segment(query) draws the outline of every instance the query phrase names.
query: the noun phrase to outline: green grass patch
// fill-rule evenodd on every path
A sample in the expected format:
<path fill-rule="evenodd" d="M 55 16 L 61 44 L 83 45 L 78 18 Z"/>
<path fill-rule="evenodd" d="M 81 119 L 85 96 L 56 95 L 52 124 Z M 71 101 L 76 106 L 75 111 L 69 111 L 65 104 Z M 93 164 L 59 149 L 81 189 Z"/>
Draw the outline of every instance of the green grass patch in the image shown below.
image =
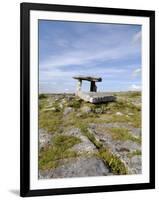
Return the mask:
<path fill-rule="evenodd" d="M 48 104 L 48 100 L 47 102 L 48 98 L 41 98 L 40 100 L 40 97 L 38 102 L 39 106 L 39 110 L 40 110 L 44 109 Z"/>
<path fill-rule="evenodd" d="M 125 114 L 118 116 L 120 115 L 112 114 L 104 114 L 100 116 L 100 120 L 99 119 L 93 120 L 98 123 L 100 121 L 103 123 L 116 123 L 114 122 L 128 123 L 134 127 L 139 128 L 141 128 L 141 114 L 142 113 L 138 112 L 130 116 Z"/>
<path fill-rule="evenodd" d="M 55 112 L 63 112 L 63 110 L 64 109 L 60 108 L 59 103 L 55 102 L 52 104 L 52 108 L 53 106 L 55 108 Z"/>
<path fill-rule="evenodd" d="M 105 113 L 109 110 L 110 110 L 107 103 L 103 104 L 95 104 L 92 108 L 92 112 L 96 114 L 101 114 Z"/>
<path fill-rule="evenodd" d="M 127 156 L 130 158 L 134 157 L 132 156 L 137 156 L 141 155 L 141 150 L 135 150 L 133 151 L 128 153 Z"/>
<path fill-rule="evenodd" d="M 142 97 L 141 96 L 141 92 L 139 91 L 131 91 L 133 92 L 128 92 L 126 95 L 130 98 Z"/>
<path fill-rule="evenodd" d="M 39 114 L 39 127 L 45 129 L 50 133 L 50 132 L 52 133 L 56 131 L 58 131 L 59 127 L 60 128 L 62 121 L 62 113 L 58 112 L 49 111 L 45 112 L 41 111 Z"/>
<path fill-rule="evenodd" d="M 77 137 L 73 136 L 61 135 L 59 135 L 53 138 L 53 145 L 56 147 L 60 147 L 61 151 L 63 151 L 69 148 L 70 148 L 76 144 L 80 143 L 81 141 L 81 139 Z"/>
<path fill-rule="evenodd" d="M 103 160 L 111 169 L 114 174 L 122 175 L 127 174 L 128 174 L 128 171 L 125 165 L 117 156 L 112 154 L 109 149 L 104 148 L 100 149 L 100 150 L 98 154 L 99 157 L 103 159 Z"/>
<path fill-rule="evenodd" d="M 141 113 L 139 112 L 140 113 L 135 113 L 134 115 L 130 117 L 130 122 L 133 126 L 137 128 L 141 128 Z"/>
<path fill-rule="evenodd" d="M 100 116 L 98 114 L 92 113 L 93 112 L 87 113 L 84 112 L 79 114 L 81 115 L 77 117 L 77 120 L 81 119 L 79 120 L 82 121 L 80 120 L 85 121 L 86 118 L 86 120 L 89 119 L 93 119 L 91 120 L 96 119 Z"/>
<path fill-rule="evenodd" d="M 112 94 L 116 96 L 123 97 L 132 98 L 141 97 L 141 92 L 139 91 L 131 91 L 127 92 L 119 92 Z"/>
<path fill-rule="evenodd" d="M 47 95 L 43 94 L 39 94 L 39 99 L 42 99 L 47 98 Z"/>
<path fill-rule="evenodd" d="M 128 129 L 124 128 L 120 128 L 112 127 L 113 128 L 108 128 L 109 131 L 112 137 L 112 139 L 117 140 L 121 140 L 123 141 L 130 140 L 137 143 L 141 143 L 141 138 L 137 137 L 135 137 L 130 133 Z"/>
<path fill-rule="evenodd" d="M 70 100 L 67 104 L 68 107 L 72 107 L 76 109 L 80 108 L 82 103 L 82 100 L 75 97 L 74 99 Z"/>
<path fill-rule="evenodd" d="M 86 125 L 82 124 L 80 124 L 79 127 L 82 133 L 95 145 L 98 149 L 102 147 L 102 144 L 98 141 L 96 139 L 93 134 L 89 131 Z"/>
<path fill-rule="evenodd" d="M 119 112 L 119 111 L 126 114 L 130 112 L 133 113 L 140 111 L 141 111 L 141 108 L 137 106 L 134 105 L 131 101 L 120 99 L 119 99 L 115 102 L 114 102 L 107 104 L 107 109 L 113 112 Z"/>
<path fill-rule="evenodd" d="M 52 145 L 47 148 L 49 149 L 42 150 L 40 151 L 39 158 L 39 168 L 42 170 L 51 169 L 55 168 L 60 165 L 61 160 L 63 159 L 76 157 L 78 154 L 74 151 L 69 149 L 72 147 L 76 144 L 80 143 L 81 141 L 80 139 L 74 136 L 72 136 L 58 135 L 53 138 Z"/>

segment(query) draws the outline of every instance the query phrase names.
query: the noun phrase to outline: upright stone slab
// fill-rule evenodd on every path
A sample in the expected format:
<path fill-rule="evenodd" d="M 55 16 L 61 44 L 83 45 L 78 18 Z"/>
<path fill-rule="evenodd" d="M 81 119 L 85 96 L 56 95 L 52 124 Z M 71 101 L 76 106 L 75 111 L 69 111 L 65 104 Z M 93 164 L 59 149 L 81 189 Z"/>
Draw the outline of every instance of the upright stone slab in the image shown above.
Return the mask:
<path fill-rule="evenodd" d="M 97 85 L 96 87 L 95 81 L 91 81 L 90 90 L 90 92 L 97 92 Z"/>

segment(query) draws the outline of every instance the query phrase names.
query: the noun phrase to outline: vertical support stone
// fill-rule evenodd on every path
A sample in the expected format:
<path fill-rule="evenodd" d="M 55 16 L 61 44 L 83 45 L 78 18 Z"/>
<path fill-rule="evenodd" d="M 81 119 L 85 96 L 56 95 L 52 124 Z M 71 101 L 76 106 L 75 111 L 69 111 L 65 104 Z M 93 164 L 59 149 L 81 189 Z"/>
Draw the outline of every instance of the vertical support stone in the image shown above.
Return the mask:
<path fill-rule="evenodd" d="M 76 89 L 77 93 L 80 91 L 81 91 L 82 84 L 82 80 L 78 80 L 77 83 L 77 91 Z"/>
<path fill-rule="evenodd" d="M 90 88 L 90 92 L 97 92 L 97 87 L 95 83 L 95 81 L 91 81 Z"/>

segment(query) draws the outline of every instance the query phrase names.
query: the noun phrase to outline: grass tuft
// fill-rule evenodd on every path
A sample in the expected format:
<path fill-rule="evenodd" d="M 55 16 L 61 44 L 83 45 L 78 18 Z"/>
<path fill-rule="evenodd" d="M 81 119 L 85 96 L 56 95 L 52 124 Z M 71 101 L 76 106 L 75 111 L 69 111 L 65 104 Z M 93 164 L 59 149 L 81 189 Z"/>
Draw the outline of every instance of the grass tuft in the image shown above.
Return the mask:
<path fill-rule="evenodd" d="M 59 147 L 61 150 L 62 151 L 66 150 L 66 149 L 70 148 L 76 144 L 80 143 L 81 141 L 81 139 L 77 137 L 73 136 L 61 135 L 59 135 L 53 138 L 53 144 L 55 147 Z"/>
<path fill-rule="evenodd" d="M 78 155 L 75 151 L 69 149 L 72 147 L 76 144 L 80 143 L 81 141 L 80 139 L 74 136 L 56 135 L 53 139 L 52 141 L 52 145 L 47 148 L 49 149 L 42 150 L 40 151 L 39 158 L 39 168 L 42 170 L 52 169 L 55 168 L 60 165 L 61 160 L 63 159 L 75 157 Z"/>
<path fill-rule="evenodd" d="M 132 156 L 137 156 L 141 155 L 141 150 L 135 150 L 133 151 L 128 153 L 127 156 L 130 158 L 134 157 Z"/>
<path fill-rule="evenodd" d="M 46 112 L 40 112 L 39 119 L 39 124 L 40 128 L 42 128 L 46 130 L 50 133 L 54 133 L 55 132 L 60 128 L 62 120 L 61 121 L 62 113 L 58 112 L 54 113 L 53 111 L 48 111 Z"/>
<path fill-rule="evenodd" d="M 94 144 L 97 148 L 98 149 L 102 147 L 102 145 L 94 136 L 88 129 L 86 125 L 82 124 L 80 124 L 79 127 L 82 133 Z"/>
<path fill-rule="evenodd" d="M 93 134 L 89 132 L 87 126 L 83 125 L 81 125 L 80 128 L 83 134 L 88 137 L 89 140 L 97 147 L 99 151 L 98 150 L 97 156 L 103 160 L 110 168 L 114 174 L 127 174 L 128 172 L 128 171 L 124 163 L 115 155 L 111 153 L 108 149 L 104 148 L 101 142 L 97 141 Z"/>
<path fill-rule="evenodd" d="M 120 128 L 112 127 L 113 128 L 108 128 L 109 131 L 112 137 L 112 139 L 116 140 L 127 141 L 125 140 L 130 140 L 137 143 L 141 143 L 141 138 L 137 137 L 135 137 L 130 133 L 128 129 L 124 128 Z"/>
<path fill-rule="evenodd" d="M 76 109 L 80 108 L 81 106 L 82 100 L 80 99 L 75 98 L 73 99 L 69 102 L 67 104 L 68 107 L 72 107 Z"/>
<path fill-rule="evenodd" d="M 44 94 L 39 94 L 39 99 L 43 99 L 48 97 Z"/>
<path fill-rule="evenodd" d="M 128 174 L 128 171 L 124 163 L 115 155 L 111 153 L 109 149 L 103 148 L 101 149 L 100 150 L 98 156 L 103 159 L 103 160 L 111 169 L 114 174 L 122 175 L 127 174 Z"/>

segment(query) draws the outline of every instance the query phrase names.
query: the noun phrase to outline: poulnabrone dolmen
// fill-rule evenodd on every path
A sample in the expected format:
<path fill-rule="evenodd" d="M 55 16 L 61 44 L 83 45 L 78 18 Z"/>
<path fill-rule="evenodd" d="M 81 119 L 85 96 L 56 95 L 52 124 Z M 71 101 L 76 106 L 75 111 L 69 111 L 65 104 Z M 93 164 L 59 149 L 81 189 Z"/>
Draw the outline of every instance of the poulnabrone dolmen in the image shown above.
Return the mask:
<path fill-rule="evenodd" d="M 116 99 L 116 97 L 106 92 L 97 92 L 97 89 L 96 82 L 101 82 L 102 80 L 102 78 L 98 77 L 82 76 L 74 76 L 73 78 L 77 80 L 77 84 L 76 95 L 80 97 L 82 99 L 87 102 L 94 103 L 101 103 L 115 101 Z M 83 79 L 85 81 L 89 81 L 90 83 L 90 90 L 89 92 L 85 92 L 81 91 L 82 83 Z"/>

